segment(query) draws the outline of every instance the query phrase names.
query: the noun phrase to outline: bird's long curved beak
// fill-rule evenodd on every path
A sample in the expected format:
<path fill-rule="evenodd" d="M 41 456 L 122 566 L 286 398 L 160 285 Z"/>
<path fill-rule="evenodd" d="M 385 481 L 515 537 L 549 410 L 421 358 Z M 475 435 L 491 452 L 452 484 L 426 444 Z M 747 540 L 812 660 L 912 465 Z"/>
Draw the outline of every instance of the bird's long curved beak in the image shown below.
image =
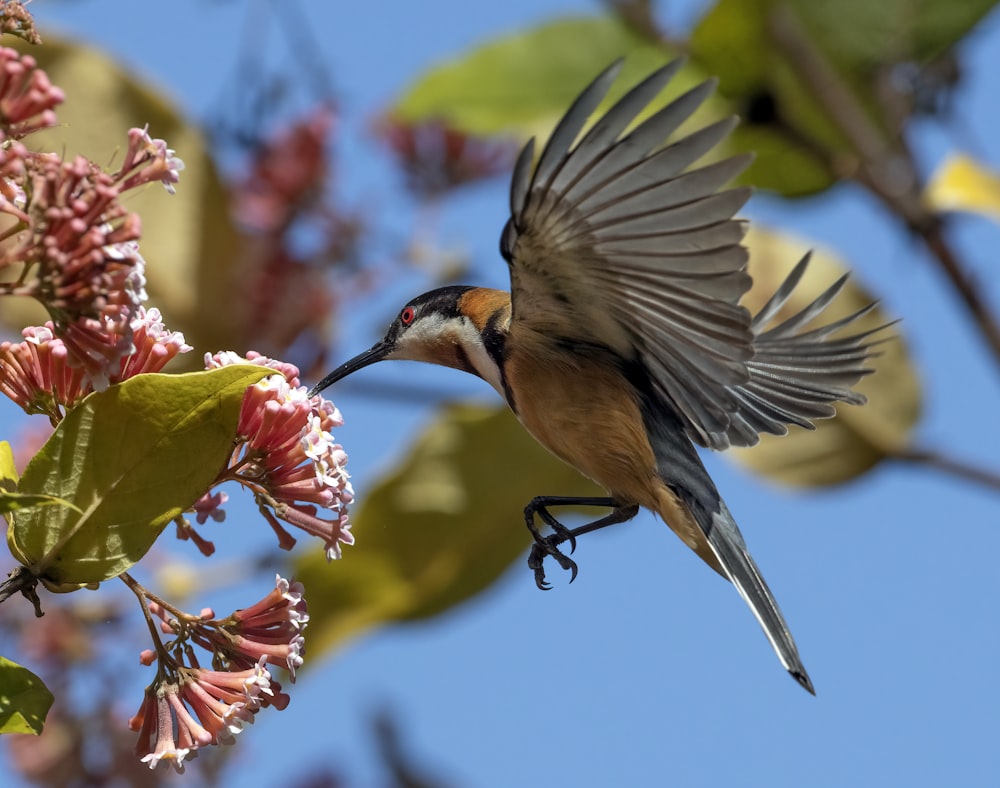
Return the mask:
<path fill-rule="evenodd" d="M 331 385 L 356 371 L 382 360 L 393 350 L 391 344 L 381 340 L 370 348 L 344 363 L 332 371 L 309 391 L 309 397 L 314 396 Z"/>

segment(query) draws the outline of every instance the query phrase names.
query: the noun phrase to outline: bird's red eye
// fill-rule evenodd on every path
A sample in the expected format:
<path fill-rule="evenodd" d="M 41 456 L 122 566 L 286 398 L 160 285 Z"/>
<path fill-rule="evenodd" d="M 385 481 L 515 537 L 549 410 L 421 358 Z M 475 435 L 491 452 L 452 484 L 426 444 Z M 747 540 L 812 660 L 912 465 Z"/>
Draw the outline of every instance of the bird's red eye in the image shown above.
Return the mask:
<path fill-rule="evenodd" d="M 408 306 L 403 309 L 400 316 L 400 319 L 403 325 L 406 326 L 410 325 L 413 321 L 415 317 L 415 312 L 413 308 Z"/>

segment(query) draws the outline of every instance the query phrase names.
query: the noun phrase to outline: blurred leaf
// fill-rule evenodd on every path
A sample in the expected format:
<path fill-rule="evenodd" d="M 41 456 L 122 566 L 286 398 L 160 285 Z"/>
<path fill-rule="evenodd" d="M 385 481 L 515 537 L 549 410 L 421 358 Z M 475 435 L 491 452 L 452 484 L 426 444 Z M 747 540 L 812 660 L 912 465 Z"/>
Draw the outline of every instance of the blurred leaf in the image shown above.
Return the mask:
<path fill-rule="evenodd" d="M 855 388 L 869 397 L 866 406 L 839 405 L 836 418 L 818 421 L 815 432 L 792 426 L 787 436 L 762 435 L 757 447 L 732 449 L 726 454 L 753 471 L 779 483 L 799 487 L 818 487 L 842 483 L 862 474 L 890 454 L 908 444 L 910 432 L 921 415 L 921 385 L 897 325 L 884 334 L 892 339 L 878 347 L 879 356 L 869 364 L 877 372 L 862 379 Z M 755 284 L 742 302 L 755 313 L 810 247 L 804 243 L 781 234 L 753 228 L 746 239 L 751 252 L 750 269 Z M 814 299 L 846 271 L 848 266 L 825 251 L 814 251 L 808 271 L 784 309 L 784 316 L 789 317 Z M 820 318 L 821 325 L 852 313 L 875 300 L 853 277 Z M 892 318 L 877 308 L 857 322 L 855 330 L 863 331 L 889 322 Z"/>
<path fill-rule="evenodd" d="M 514 561 L 524 555 L 531 540 L 523 520 L 523 507 L 537 494 L 591 495 L 602 494 L 577 472 L 551 456 L 534 441 L 508 411 L 467 405 L 448 406 L 420 435 L 406 458 L 376 485 L 361 492 L 361 503 L 352 518 L 358 542 L 335 567 L 327 564 L 320 550 L 298 559 L 293 575 L 303 582 L 308 598 L 326 600 L 327 605 L 310 607 L 309 652 L 328 649 L 381 623 L 427 618 L 464 601 L 486 588 Z M 533 582 L 526 568 L 523 581 Z"/>
<path fill-rule="evenodd" d="M 936 211 L 962 211 L 978 213 L 1000 222 L 1000 174 L 965 154 L 954 154 L 946 158 L 931 177 L 925 191 L 925 199 Z"/>
<path fill-rule="evenodd" d="M 45 45 L 28 49 L 22 42 L 11 45 L 29 52 L 48 73 L 53 83 L 64 90 L 67 101 L 57 109 L 58 126 L 26 137 L 25 142 L 32 150 L 53 151 L 67 159 L 79 154 L 113 170 L 123 156 L 129 128 L 148 125 L 151 137 L 164 139 L 186 163 L 175 195 L 170 195 L 156 183 L 128 193 L 124 204 L 142 217 L 141 253 L 145 259 L 150 303 L 160 309 L 169 328 L 185 332 L 188 342 L 209 350 L 239 347 L 231 312 L 222 307 L 230 296 L 239 240 L 229 218 L 228 199 L 199 128 L 185 118 L 161 90 L 138 78 L 136 69 L 120 64 L 96 49 L 44 34 Z M 7 299 L 2 315 L 4 324 L 16 330 L 49 319 L 40 306 L 26 299 Z"/>
<path fill-rule="evenodd" d="M 70 412 L 26 469 L 20 483 L 20 492 L 53 495 L 73 501 L 83 511 L 82 516 L 64 507 L 47 507 L 15 513 L 7 535 L 11 552 L 38 577 L 53 585 L 101 582 L 126 570 L 143 556 L 166 525 L 208 490 L 232 450 L 244 390 L 272 371 L 258 366 L 242 365 L 183 375 L 144 374 L 89 396 Z"/>
<path fill-rule="evenodd" d="M 839 62 L 850 68 L 859 70 L 890 62 L 926 62 L 954 45 L 980 21 L 996 4 L 996 0 L 877 0 L 843 0 L 819 2 L 812 0 L 779 0 L 794 7 L 811 34 Z"/>
<path fill-rule="evenodd" d="M 54 698 L 40 678 L 25 668 L 3 657 L 0 657 L 0 733 L 15 733 L 39 735 L 42 731 L 44 721 Z"/>
<path fill-rule="evenodd" d="M 915 100 L 893 81 L 899 65 L 921 67 L 959 41 L 994 4 L 994 0 L 972 0 L 958 4 L 949 0 L 844 0 L 719 0 L 697 25 L 690 40 L 692 57 L 706 72 L 719 76 L 721 93 L 738 103 L 746 122 L 734 133 L 733 143 L 740 148 L 757 151 L 758 157 L 745 176 L 747 181 L 792 197 L 826 189 L 837 180 L 832 166 L 852 166 L 842 157 L 855 153 L 840 129 L 843 118 L 833 117 L 817 96 L 818 87 L 805 76 L 804 52 L 827 70 L 813 80 L 838 80 L 837 87 L 849 92 L 867 116 L 852 122 L 866 126 L 874 141 L 889 151 Z"/>
<path fill-rule="evenodd" d="M 544 141 L 581 90 L 604 68 L 621 57 L 627 57 L 622 71 L 603 106 L 621 97 L 628 88 L 673 58 L 663 46 L 656 46 L 642 38 L 614 16 L 557 20 L 528 30 L 502 36 L 432 69 L 416 80 L 390 110 L 402 121 L 442 121 L 452 128 L 471 134 L 485 135 L 508 134 L 524 140 L 534 135 Z M 704 78 L 693 68 L 683 68 L 664 95 L 675 97 Z M 664 97 L 653 109 L 666 102 Z"/>

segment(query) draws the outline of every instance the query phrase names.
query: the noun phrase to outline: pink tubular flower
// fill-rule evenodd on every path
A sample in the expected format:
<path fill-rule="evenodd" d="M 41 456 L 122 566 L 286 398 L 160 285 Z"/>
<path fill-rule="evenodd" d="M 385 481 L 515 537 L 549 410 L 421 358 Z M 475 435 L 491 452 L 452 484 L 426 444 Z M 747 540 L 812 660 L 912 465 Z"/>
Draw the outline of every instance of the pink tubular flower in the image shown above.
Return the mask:
<path fill-rule="evenodd" d="M 252 364 L 275 370 L 283 376 L 290 387 L 297 388 L 301 386 L 298 367 L 292 364 L 269 358 L 255 351 L 250 350 L 244 357 L 232 351 L 224 351 L 214 354 L 205 353 L 205 369 L 214 369 L 234 364 Z"/>
<path fill-rule="evenodd" d="M 81 365 L 91 376 L 99 379 L 102 369 L 118 361 L 131 350 L 130 312 L 145 298 L 143 262 L 134 243 L 140 235 L 139 216 L 127 212 L 118 200 L 119 192 L 112 179 L 81 156 L 67 163 L 51 155 L 31 155 L 25 162 L 23 210 L 16 199 L 0 201 L 0 208 L 28 225 L 0 254 L 0 268 L 21 264 L 27 275 L 0 287 L 0 293 L 32 296 L 51 313 L 57 334 L 65 341 L 73 363 Z"/>
<path fill-rule="evenodd" d="M 138 306 L 146 299 L 144 262 L 137 248 L 141 229 L 139 216 L 126 210 L 121 201 L 122 192 L 153 180 L 162 180 L 172 192 L 183 164 L 162 140 L 151 140 L 145 130 L 133 129 L 125 165 L 118 173 L 108 174 L 82 156 L 66 162 L 56 155 L 31 153 L 23 145 L 13 144 L 0 149 L 0 211 L 14 218 L 15 224 L 6 230 L 13 237 L 0 251 L 0 269 L 19 266 L 24 270 L 0 283 L 0 294 L 34 297 L 47 309 L 74 365 L 82 366 L 98 390 L 106 386 L 109 373 L 134 347 L 130 320 Z M 4 85 L 0 82 L 0 140 L 4 122 Z M 10 51 L 0 49 L 0 77 L 4 66 L 3 53 Z"/>
<path fill-rule="evenodd" d="M 286 668 L 294 684 L 296 669 L 303 664 L 304 639 L 300 633 L 307 625 L 309 617 L 301 583 L 290 583 L 278 574 L 275 589 L 267 596 L 252 607 L 236 611 L 230 618 L 235 622 L 233 630 L 236 635 L 235 645 L 245 654 Z"/>
<path fill-rule="evenodd" d="M 133 128 L 128 131 L 128 146 L 123 164 L 116 174 L 116 180 L 121 180 L 121 188 L 125 190 L 156 181 L 162 182 L 168 193 L 175 194 L 174 186 L 179 180 L 179 172 L 184 169 L 184 163 L 168 145 L 164 140 L 150 138 L 147 125 L 141 129 Z"/>
<path fill-rule="evenodd" d="M 168 611 L 160 604 L 148 603 L 148 611 L 162 619 L 161 630 L 177 638 L 165 648 L 160 645 L 155 654 L 148 649 L 139 656 L 144 666 L 158 662 L 157 677 L 147 689 L 139 712 L 128 722 L 131 729 L 140 733 L 135 753 L 152 768 L 166 760 L 183 772 L 183 758 L 196 755 L 198 747 L 231 743 L 261 708 L 285 709 L 290 699 L 267 669 L 268 663 L 287 668 L 294 682 L 294 670 L 301 665 L 304 641 L 301 632 L 309 621 L 301 585 L 276 576 L 275 589 L 255 604 L 218 621 L 208 608 L 198 616 Z M 210 652 L 214 670 L 199 666 L 192 646 L 198 646 Z"/>
<path fill-rule="evenodd" d="M 228 501 L 228 495 L 224 492 L 218 492 L 214 494 L 207 493 L 200 498 L 194 505 L 193 509 L 196 514 L 196 521 L 200 524 L 204 524 L 209 518 L 216 522 L 222 522 L 225 518 L 225 511 L 220 507 Z"/>
<path fill-rule="evenodd" d="M 39 129 L 53 126 L 57 120 L 53 109 L 64 101 L 64 94 L 60 89 L 52 85 L 46 73 L 37 67 L 35 59 L 28 55 L 23 55 L 12 49 L 0 47 L 0 139 L 19 138 Z"/>
<path fill-rule="evenodd" d="M 22 331 L 25 341 L 18 343 L 0 342 L 0 390 L 27 412 L 47 414 L 53 422 L 60 421 L 64 412 L 92 391 L 105 387 L 110 382 L 119 382 L 140 373 L 160 371 L 166 363 L 176 355 L 191 350 L 180 333 L 167 331 L 160 320 L 159 310 L 146 310 L 140 305 L 128 325 L 134 342 L 133 352 L 118 361 L 117 368 L 111 369 L 104 365 L 97 365 L 91 370 L 73 364 L 69 344 L 77 335 L 71 330 L 67 338 L 55 337 L 56 327 L 51 321 L 40 327 L 28 327 Z M 105 335 L 96 341 L 108 341 Z M 94 358 L 102 357 L 98 352 Z"/>
<path fill-rule="evenodd" d="M 71 367 L 68 362 L 69 354 L 63 341 L 54 336 L 52 325 L 29 327 L 22 330 L 25 341 L 18 343 L 0 342 L 0 390 L 29 414 L 46 414 L 54 424 L 62 418 L 63 410 L 71 407 L 92 390 L 82 368 Z"/>
<path fill-rule="evenodd" d="M 279 537 L 279 546 L 286 550 L 296 542 L 278 521 L 282 520 L 322 539 L 329 560 L 341 557 L 341 544 L 354 544 L 348 520 L 347 506 L 354 498 L 346 467 L 347 456 L 340 445 L 335 443 L 330 430 L 344 423 L 338 410 L 322 397 L 309 398 L 305 388 L 298 385 L 298 369 L 292 365 L 274 361 L 255 353 L 248 354 L 246 361 L 232 352 L 206 356 L 206 366 L 210 368 L 247 361 L 281 371 L 283 375 L 272 375 L 249 388 L 245 394 L 238 426 L 239 444 L 228 469 L 219 480 L 234 479 L 254 492 L 261 512 Z M 319 517 L 320 510 L 331 512 L 334 518 Z"/>
<path fill-rule="evenodd" d="M 134 351 L 122 360 L 119 371 L 111 376 L 112 382 L 119 382 L 139 374 L 161 371 L 167 363 L 179 354 L 191 351 L 192 347 L 186 344 L 182 333 L 167 330 L 163 324 L 159 310 L 155 308 L 147 310 L 140 305 L 131 321 L 132 337 Z"/>
<path fill-rule="evenodd" d="M 146 689 L 143 701 L 137 713 L 129 721 L 130 729 L 139 733 L 136 752 L 142 762 L 148 764 L 150 769 L 154 769 L 162 760 L 171 763 L 177 771 L 183 773 L 184 769 L 183 761 L 187 756 L 195 757 L 198 744 L 208 744 L 212 741 L 203 737 L 201 741 L 196 740 L 187 726 L 179 723 L 177 736 L 181 741 L 180 747 L 175 740 L 174 710 L 170 699 L 176 696 L 178 689 L 177 684 L 164 684 L 159 686 L 151 685 Z"/>

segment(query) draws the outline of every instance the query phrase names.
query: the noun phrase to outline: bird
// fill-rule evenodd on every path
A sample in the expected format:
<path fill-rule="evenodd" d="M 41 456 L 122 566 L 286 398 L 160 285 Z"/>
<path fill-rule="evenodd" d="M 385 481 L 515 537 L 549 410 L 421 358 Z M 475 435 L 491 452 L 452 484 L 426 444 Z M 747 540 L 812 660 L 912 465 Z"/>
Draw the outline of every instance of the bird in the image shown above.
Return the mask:
<path fill-rule="evenodd" d="M 643 508 L 658 514 L 691 550 L 736 588 L 757 619 L 783 667 L 808 693 L 816 694 L 784 616 L 696 449 L 755 445 L 761 433 L 786 434 L 790 424 L 814 429 L 813 420 L 835 416 L 834 401 L 862 405 L 866 398 L 851 388 L 867 373 L 879 329 L 844 333 L 876 304 L 816 328 L 813 321 L 842 290 L 846 274 L 798 313 L 785 317 L 786 304 L 810 265 L 807 253 L 755 315 L 738 302 L 751 285 L 744 237 L 748 224 L 735 216 L 752 193 L 747 186 L 728 186 L 751 162 L 747 153 L 702 165 L 699 160 L 722 143 L 738 121 L 729 117 L 679 137 L 674 133 L 715 90 L 716 80 L 706 80 L 653 112 L 649 106 L 683 66 L 678 59 L 651 73 L 587 126 L 620 73 L 622 59 L 603 70 L 575 99 L 536 158 L 534 138 L 523 147 L 514 166 L 510 194 L 510 216 L 500 235 L 500 251 L 509 268 L 510 291 L 454 284 L 423 293 L 404 305 L 379 341 L 329 373 L 310 392 L 311 396 L 365 367 L 387 359 L 427 362 L 476 374 L 495 389 L 536 441 L 608 492 L 604 497 L 537 496 L 524 508 L 525 521 L 534 539 L 527 561 L 539 588 L 548 590 L 543 564 L 550 557 L 575 578 L 578 564 L 560 549 L 583 534 L 633 518 Z M 605 507 L 611 511 L 597 520 L 570 530 L 549 509 L 567 505 Z"/>

